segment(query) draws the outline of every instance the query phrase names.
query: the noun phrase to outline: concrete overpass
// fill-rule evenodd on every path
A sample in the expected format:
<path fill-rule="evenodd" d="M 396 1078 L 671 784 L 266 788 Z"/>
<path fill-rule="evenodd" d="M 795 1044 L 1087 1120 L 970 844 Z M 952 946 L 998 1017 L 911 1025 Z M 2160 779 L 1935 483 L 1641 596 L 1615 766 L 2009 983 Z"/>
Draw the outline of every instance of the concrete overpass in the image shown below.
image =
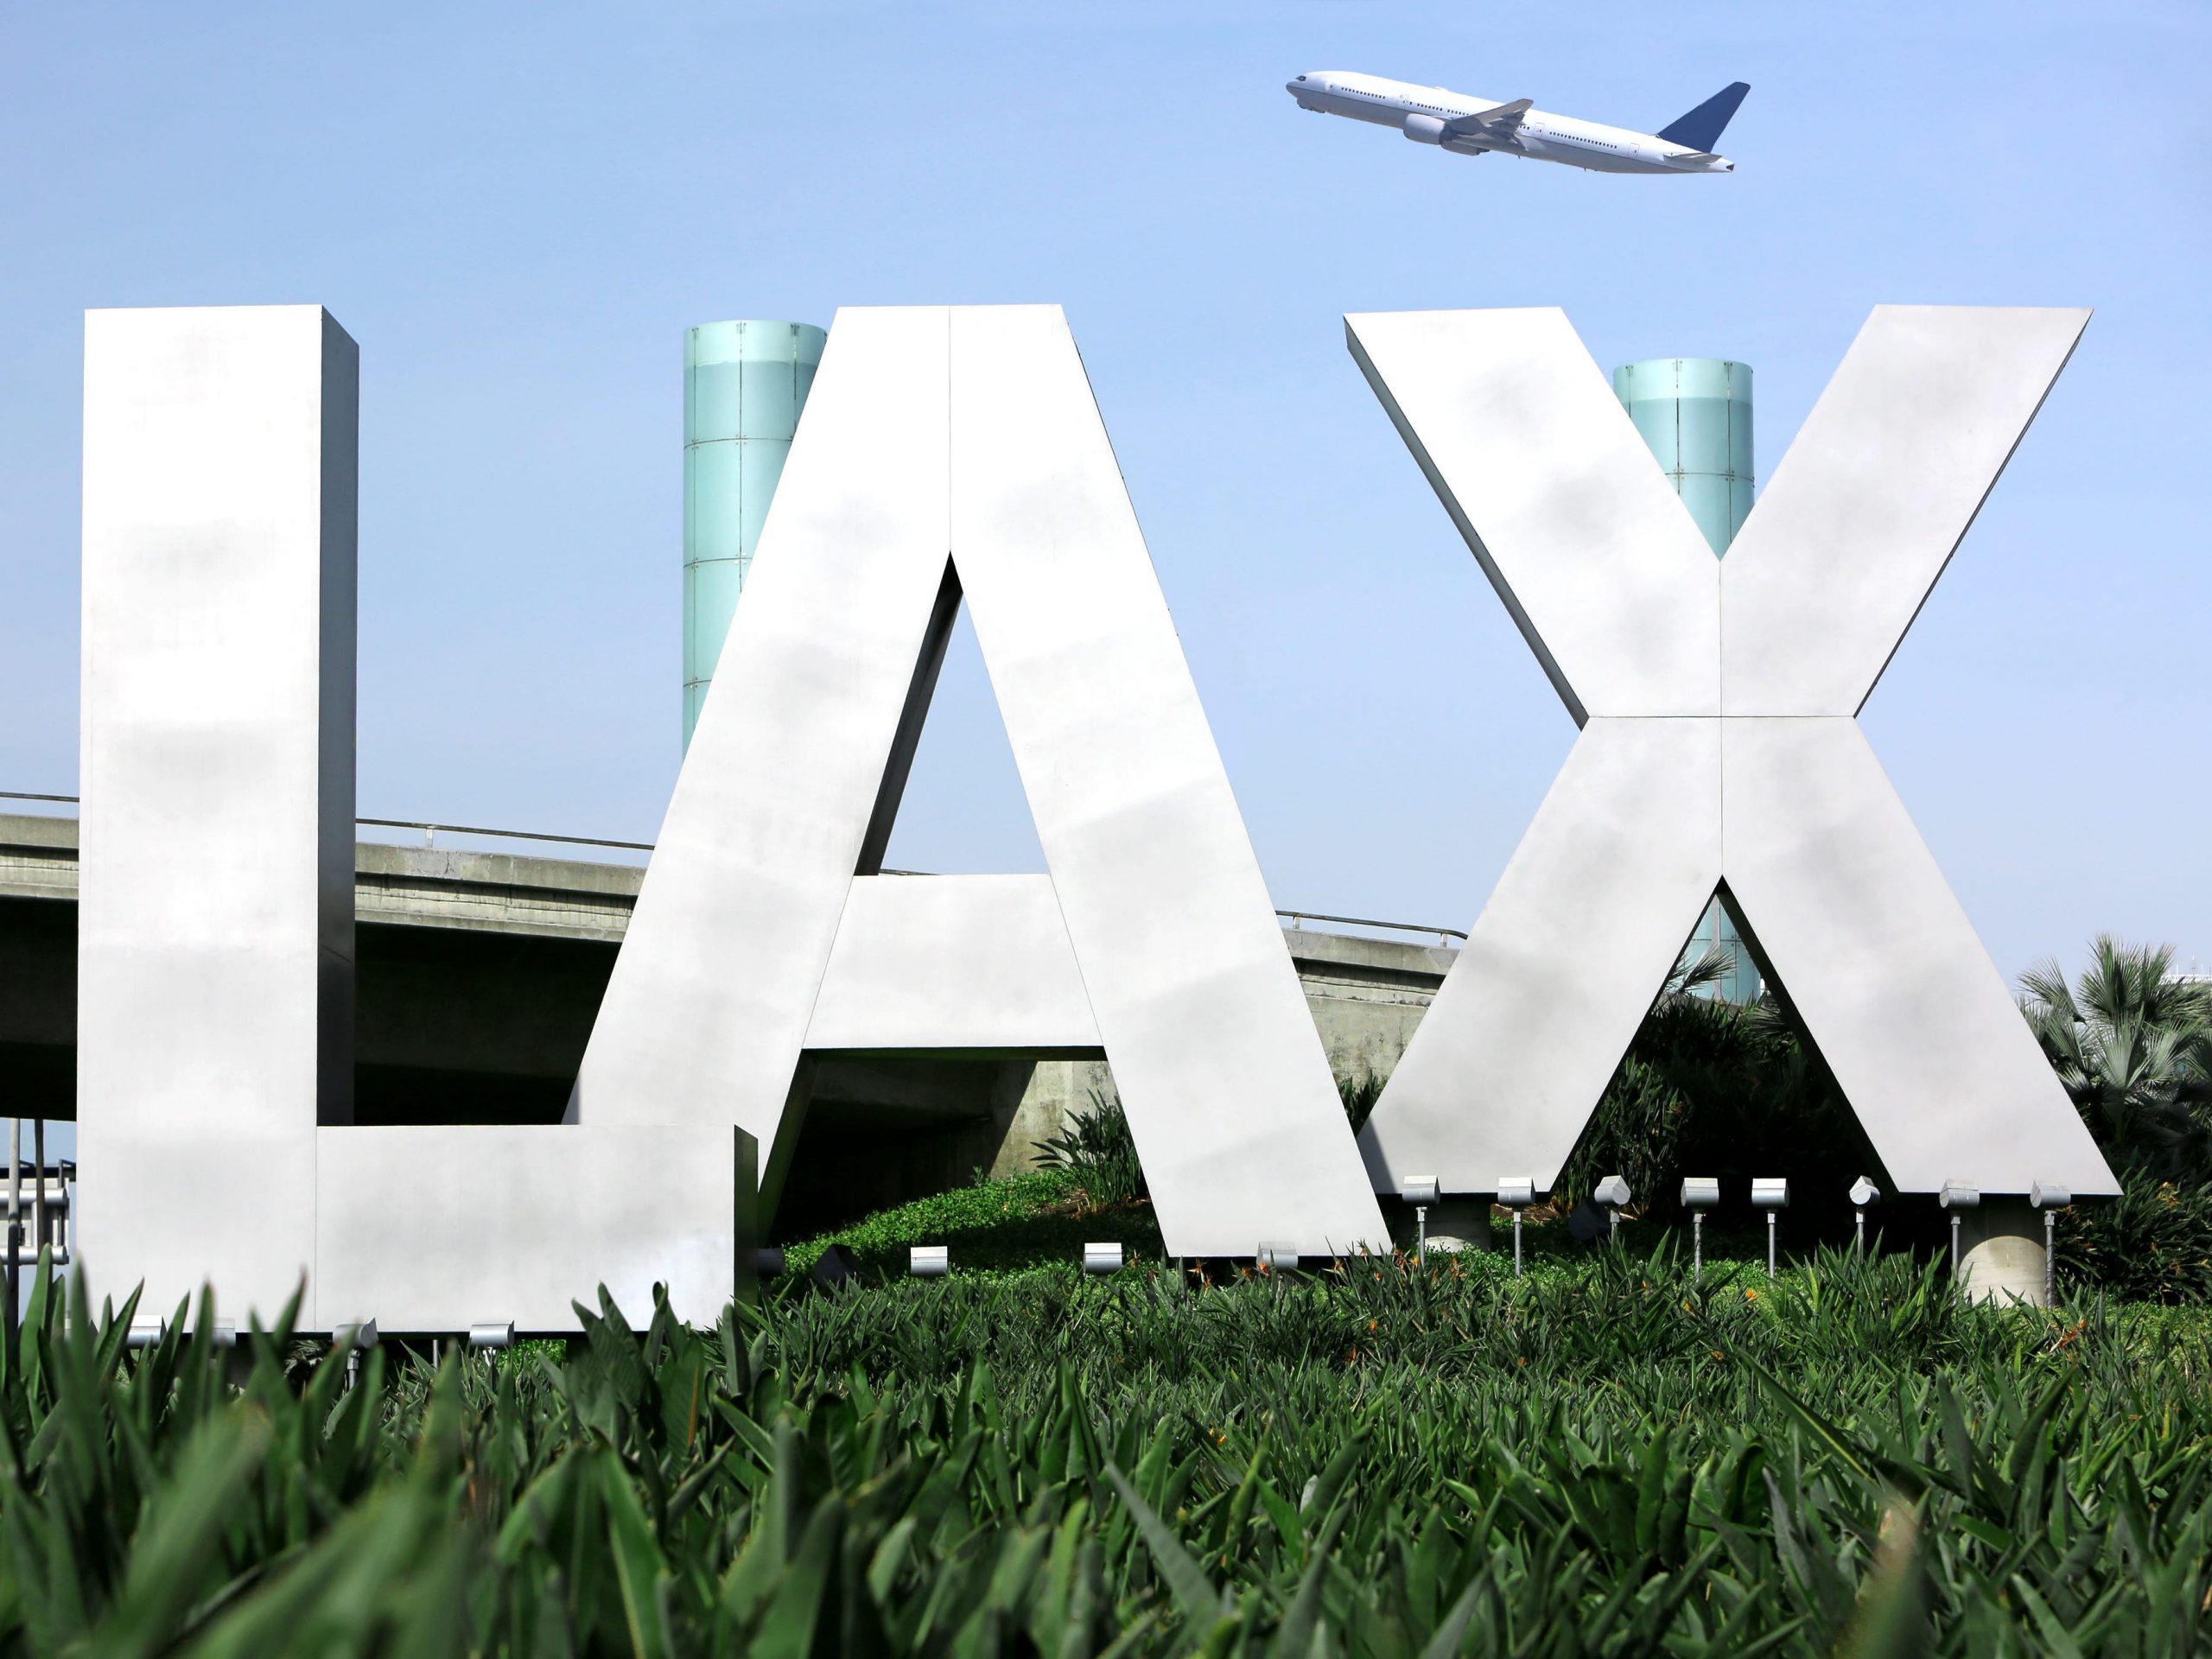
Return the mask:
<path fill-rule="evenodd" d="M 362 1123 L 558 1122 L 644 874 L 641 864 L 363 841 L 357 845 L 356 1117 Z M 1002 1173 L 1029 1165 L 1037 1146 L 1112 1081 L 1101 1057 L 1083 1052 L 1016 1058 L 845 1050 L 818 1057 L 813 1098 L 778 1230 L 798 1229 L 964 1180 L 976 1166 Z M 75 1115 L 77 823 L 72 817 L 0 814 L 0 1071 L 13 1113 L 68 1120 Z M 1346 1078 L 1390 1070 L 1455 955 L 1446 931 L 1400 929 L 1397 939 L 1323 930 L 1340 918 L 1292 917 L 1283 932 L 1334 1071 Z M 881 1154 L 856 1168 L 849 1154 L 854 1132 L 863 1128 Z M 620 843 L 577 843 L 643 854 Z"/>

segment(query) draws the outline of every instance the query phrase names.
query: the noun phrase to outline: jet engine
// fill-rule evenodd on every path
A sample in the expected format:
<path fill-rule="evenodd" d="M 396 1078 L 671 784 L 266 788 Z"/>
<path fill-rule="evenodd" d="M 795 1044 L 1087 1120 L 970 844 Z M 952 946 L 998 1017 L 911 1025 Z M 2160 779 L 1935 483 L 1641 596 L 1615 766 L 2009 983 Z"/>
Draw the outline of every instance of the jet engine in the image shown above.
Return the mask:
<path fill-rule="evenodd" d="M 1410 141 L 1439 145 L 1443 142 L 1444 121 L 1432 115 L 1415 112 L 1407 115 L 1402 124 L 1403 136 Z"/>

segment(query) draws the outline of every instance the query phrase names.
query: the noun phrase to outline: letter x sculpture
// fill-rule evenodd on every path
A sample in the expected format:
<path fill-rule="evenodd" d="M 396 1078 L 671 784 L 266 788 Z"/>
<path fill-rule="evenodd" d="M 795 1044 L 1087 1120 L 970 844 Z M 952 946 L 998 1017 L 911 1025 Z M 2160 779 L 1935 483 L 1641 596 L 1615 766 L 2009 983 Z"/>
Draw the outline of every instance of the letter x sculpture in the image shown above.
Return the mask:
<path fill-rule="evenodd" d="M 1769 976 L 1780 981 L 1900 1191 L 1929 1192 L 1957 1178 L 1996 1192 L 2025 1193 L 2038 1179 L 2107 1196 L 2118 1187 L 1863 736 L 1855 718 L 2087 325 L 2085 310 L 1882 307 L 1862 331 L 1723 561 L 1714 559 L 1560 311 L 1550 308 L 1352 315 L 1350 348 L 1581 729 L 1575 745 L 1367 1124 L 1361 1147 L 1378 1191 L 1417 1171 L 1461 1193 L 1494 1192 L 1502 1171 L 1551 1185 L 1707 903 L 1719 891 Z"/>

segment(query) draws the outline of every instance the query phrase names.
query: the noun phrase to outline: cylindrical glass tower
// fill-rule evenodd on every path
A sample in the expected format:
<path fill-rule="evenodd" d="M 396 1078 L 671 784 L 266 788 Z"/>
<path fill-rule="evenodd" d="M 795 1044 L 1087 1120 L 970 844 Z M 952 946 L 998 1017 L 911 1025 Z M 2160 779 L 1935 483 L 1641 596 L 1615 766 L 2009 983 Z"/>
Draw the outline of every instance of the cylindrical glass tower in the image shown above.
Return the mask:
<path fill-rule="evenodd" d="M 1614 370 L 1613 388 L 1650 449 L 1660 461 L 1717 556 L 1724 554 L 1751 509 L 1754 480 L 1752 372 L 1745 364 L 1708 359 L 1659 359 L 1626 365 Z"/>
<path fill-rule="evenodd" d="M 825 343 L 824 329 L 788 321 L 733 321 L 692 327 L 685 335 L 683 670 L 683 741 L 688 747 Z"/>
<path fill-rule="evenodd" d="M 1646 360 L 1618 367 L 1613 373 L 1614 390 L 1644 440 L 1662 465 L 1717 557 L 1723 556 L 1751 510 L 1754 490 L 1752 373 L 1748 365 L 1722 359 L 1673 358 Z M 1707 994 L 1739 1004 L 1755 1000 L 1761 991 L 1760 975 L 1725 907 L 1716 899 L 1700 919 L 1684 957 L 1692 962 L 1716 945 L 1732 959 L 1733 967 Z"/>

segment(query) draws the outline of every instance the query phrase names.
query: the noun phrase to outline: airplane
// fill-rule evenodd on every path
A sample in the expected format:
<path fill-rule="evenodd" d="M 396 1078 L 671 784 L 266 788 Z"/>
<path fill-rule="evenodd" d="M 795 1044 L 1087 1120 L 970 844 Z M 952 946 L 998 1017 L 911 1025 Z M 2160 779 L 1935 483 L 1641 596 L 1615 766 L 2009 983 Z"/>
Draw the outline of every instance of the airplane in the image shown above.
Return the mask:
<path fill-rule="evenodd" d="M 1749 90 L 1748 83 L 1733 83 L 1654 135 L 1539 111 L 1527 98 L 1502 104 L 1429 86 L 1347 72 L 1318 72 L 1297 76 L 1285 86 L 1302 109 L 1400 129 L 1408 139 L 1472 156 L 1495 152 L 1612 173 L 1728 173 L 1735 164 L 1713 149 Z"/>

